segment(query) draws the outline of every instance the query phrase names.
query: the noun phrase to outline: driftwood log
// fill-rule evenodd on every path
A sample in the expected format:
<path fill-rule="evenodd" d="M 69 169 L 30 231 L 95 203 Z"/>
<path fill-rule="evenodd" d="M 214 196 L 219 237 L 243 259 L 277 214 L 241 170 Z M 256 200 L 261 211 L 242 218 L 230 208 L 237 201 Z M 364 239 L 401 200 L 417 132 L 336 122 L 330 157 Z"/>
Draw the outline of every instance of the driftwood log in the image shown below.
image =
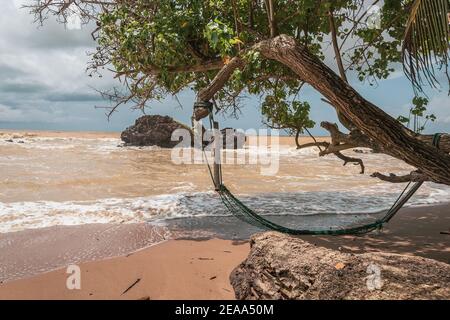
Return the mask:
<path fill-rule="evenodd" d="M 430 259 L 420 257 L 387 253 L 370 253 L 358 254 L 344 253 L 311 244 L 298 238 L 273 232 L 268 232 L 253 236 L 251 243 L 251 250 L 248 258 L 235 269 L 230 276 L 231 283 L 234 288 L 237 299 L 450 299 L 450 265 Z"/>

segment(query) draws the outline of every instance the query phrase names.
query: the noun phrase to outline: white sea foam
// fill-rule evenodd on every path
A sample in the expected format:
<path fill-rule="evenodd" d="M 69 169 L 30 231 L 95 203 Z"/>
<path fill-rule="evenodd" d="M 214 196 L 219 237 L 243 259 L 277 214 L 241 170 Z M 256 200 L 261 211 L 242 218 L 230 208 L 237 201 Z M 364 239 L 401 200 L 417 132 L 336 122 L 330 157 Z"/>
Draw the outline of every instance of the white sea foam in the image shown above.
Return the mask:
<path fill-rule="evenodd" d="M 47 227 L 57 225 L 75 225 L 95 223 L 133 223 L 155 221 L 161 222 L 168 219 L 194 217 L 215 216 L 230 216 L 216 194 L 212 192 L 201 192 L 191 193 L 183 192 L 181 193 L 144 197 L 118 199 L 118 198 L 103 199 L 96 201 L 79 201 L 57 202 L 50 201 L 28 202 L 0 203 L 0 232 L 10 232 L 26 229 Z M 240 195 L 241 200 L 253 209 L 261 214 L 282 215 L 308 215 L 330 213 L 342 214 L 367 213 L 378 212 L 389 207 L 399 194 L 392 192 L 383 192 L 379 191 L 371 194 L 365 194 L 354 192 L 311 192 L 277 193 L 250 195 Z M 450 197 L 450 188 L 444 188 L 437 185 L 428 185 L 411 200 L 408 206 L 416 206 L 434 204 L 447 201 Z"/>
<path fill-rule="evenodd" d="M 148 197 L 127 198 L 123 199 L 113 198 L 94 201 L 75 201 L 59 202 L 49 201 L 27 202 L 0 203 L 0 232 L 9 232 L 32 228 L 39 228 L 57 225 L 74 225 L 96 223 L 133 223 L 142 222 L 157 218 L 172 218 L 193 215 L 207 214 L 211 207 L 208 201 L 217 202 L 209 193 L 198 196 L 194 194 L 175 194 L 173 195 L 163 195 Z M 204 206 L 200 206 L 200 201 Z"/>

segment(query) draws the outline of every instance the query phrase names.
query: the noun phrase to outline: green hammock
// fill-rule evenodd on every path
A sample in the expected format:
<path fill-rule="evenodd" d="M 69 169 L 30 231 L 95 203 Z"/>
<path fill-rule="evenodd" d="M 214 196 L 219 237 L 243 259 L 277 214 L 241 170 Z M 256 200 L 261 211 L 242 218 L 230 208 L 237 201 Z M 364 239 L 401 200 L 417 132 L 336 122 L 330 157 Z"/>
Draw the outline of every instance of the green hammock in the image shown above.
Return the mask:
<path fill-rule="evenodd" d="M 404 192 L 403 196 L 398 199 L 394 205 L 381 219 L 377 219 L 375 222 L 364 224 L 360 226 L 351 227 L 331 228 L 320 230 L 294 229 L 277 224 L 269 220 L 258 214 L 249 208 L 238 199 L 222 184 L 217 192 L 218 192 L 223 203 L 232 214 L 243 221 L 262 229 L 272 230 L 288 234 L 297 235 L 336 235 L 351 234 L 366 233 L 382 227 L 384 223 L 387 223 L 420 187 L 423 182 L 417 182 L 412 186 L 408 192 Z"/>
<path fill-rule="evenodd" d="M 222 182 L 222 174 L 220 165 L 215 166 L 214 171 L 214 175 L 205 155 L 206 161 L 210 175 L 221 200 L 231 214 L 247 223 L 262 229 L 271 230 L 294 235 L 334 235 L 357 234 L 366 233 L 377 229 L 381 229 L 384 224 L 389 222 L 393 217 L 408 201 L 417 191 L 423 185 L 422 181 L 413 183 L 409 182 L 405 188 L 391 207 L 382 217 L 375 220 L 375 221 L 357 226 L 339 227 L 331 227 L 318 230 L 302 229 L 303 228 L 296 229 L 283 226 L 276 223 L 265 218 L 246 206 L 243 202 L 236 198 Z M 441 135 L 442 134 L 438 133 L 433 136 L 433 145 L 438 148 Z M 213 121 L 212 112 L 210 112 L 210 117 L 211 127 L 216 130 L 218 129 L 218 123 Z M 205 106 L 203 103 L 201 107 Z"/>

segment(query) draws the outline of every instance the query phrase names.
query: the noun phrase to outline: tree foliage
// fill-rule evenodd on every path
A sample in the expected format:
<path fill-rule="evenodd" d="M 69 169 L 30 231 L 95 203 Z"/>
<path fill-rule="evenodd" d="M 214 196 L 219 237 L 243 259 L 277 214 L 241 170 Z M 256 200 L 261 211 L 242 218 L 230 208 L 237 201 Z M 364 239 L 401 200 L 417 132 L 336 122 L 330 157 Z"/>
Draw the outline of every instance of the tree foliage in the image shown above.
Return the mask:
<path fill-rule="evenodd" d="M 316 123 L 309 118 L 310 107 L 310 103 L 296 100 L 289 102 L 285 99 L 283 92 L 277 92 L 274 94 L 268 95 L 262 105 L 262 113 L 267 117 L 267 125 L 272 128 L 287 130 L 290 134 L 297 134 L 304 133 L 305 129 L 313 128 Z"/>
<path fill-rule="evenodd" d="M 247 61 L 245 68 L 236 70 L 231 79 L 215 97 L 219 109 L 235 111 L 240 107 L 240 98 L 244 94 L 261 95 L 270 90 L 295 92 L 303 83 L 285 66 L 263 58 L 251 48 L 260 40 L 272 37 L 272 33 L 289 35 L 308 47 L 310 51 L 323 60 L 331 42 L 330 14 L 336 27 L 336 34 L 345 71 L 352 70 L 357 73 L 358 79 L 373 84 L 378 80 L 387 78 L 394 69 L 395 64 L 402 62 L 401 45 L 408 24 L 410 11 L 414 6 L 414 0 L 395 1 L 391 0 L 380 1 L 344 0 L 325 1 L 309 0 L 99 0 L 71 0 L 72 4 L 78 6 L 85 20 L 95 20 L 98 26 L 94 33 L 98 43 L 97 51 L 92 54 L 91 72 L 101 72 L 102 67 L 111 69 L 125 84 L 124 90 L 115 90 L 104 94 L 118 104 L 134 102 L 136 107 L 143 108 L 153 99 L 160 99 L 169 94 L 175 94 L 188 87 L 198 91 L 208 84 L 222 66 L 234 56 L 240 56 Z M 38 18 L 52 14 L 65 17 L 59 0 L 42 1 L 36 0 L 36 4 L 31 7 Z M 374 13 L 372 5 L 381 6 L 380 10 Z M 287 99 L 279 99 L 280 108 Z M 378 24 L 370 23 L 375 18 Z"/>
<path fill-rule="evenodd" d="M 413 107 L 410 108 L 408 116 L 399 116 L 398 119 L 401 122 L 407 125 L 407 127 L 412 129 L 415 133 L 420 133 L 424 131 L 426 126 L 429 122 L 433 122 L 436 120 L 436 116 L 433 114 L 427 114 L 427 106 L 429 101 L 426 97 L 415 96 L 412 100 Z"/>
<path fill-rule="evenodd" d="M 407 24 L 402 49 L 404 70 L 409 79 L 411 80 L 415 88 L 421 90 L 421 85 L 424 80 L 432 86 L 436 86 L 438 82 L 436 78 L 434 68 L 444 68 L 446 76 L 449 80 L 448 68 L 449 56 L 450 15 L 449 10 L 450 5 L 448 0 L 415 0 L 412 7 Z"/>

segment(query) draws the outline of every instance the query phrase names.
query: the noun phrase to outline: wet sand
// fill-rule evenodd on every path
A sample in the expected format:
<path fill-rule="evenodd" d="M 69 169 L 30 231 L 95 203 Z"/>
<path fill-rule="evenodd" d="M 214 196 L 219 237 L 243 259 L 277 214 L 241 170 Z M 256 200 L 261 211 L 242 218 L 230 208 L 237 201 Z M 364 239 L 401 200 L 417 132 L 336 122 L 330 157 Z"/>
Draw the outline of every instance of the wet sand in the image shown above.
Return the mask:
<path fill-rule="evenodd" d="M 0 299 L 185 299 L 232 299 L 234 295 L 228 279 L 230 272 L 248 255 L 249 242 L 235 241 L 229 239 L 246 238 L 252 231 L 244 226 L 240 221 L 234 221 L 235 230 L 226 230 L 227 226 L 218 224 L 218 230 L 205 230 L 204 235 L 214 235 L 223 239 L 208 239 L 186 240 L 189 236 L 189 232 L 179 233 L 173 231 L 172 236 L 184 237 L 185 240 L 170 240 L 134 253 L 115 258 L 84 263 L 80 263 L 81 273 L 81 290 L 67 290 L 66 285 L 66 267 L 20 280 L 12 281 L 4 280 L 4 284 L 0 285 Z M 302 237 L 306 240 L 318 245 L 350 252 L 360 252 L 379 251 L 418 255 L 450 263 L 450 205 L 403 209 L 381 233 L 373 233 L 363 236 L 321 237 Z M 32 258 L 45 252 L 47 258 L 57 262 L 63 252 L 70 252 L 73 242 L 66 241 L 64 245 L 48 246 L 54 230 L 50 228 L 33 231 L 42 234 L 41 241 L 26 241 L 31 230 L 3 235 L 0 242 L 0 254 L 3 266 L 19 265 L 29 260 L 31 264 L 38 260 Z M 67 234 L 67 238 L 78 239 L 82 247 L 88 244 L 83 241 L 87 226 L 69 227 L 72 233 Z M 129 238 L 124 238 L 120 228 L 141 228 L 139 224 L 118 227 L 113 233 L 124 247 L 128 241 L 134 242 Z M 3 259 L 5 251 L 5 242 L 9 245 L 6 252 L 11 252 L 7 259 Z M 97 253 L 101 252 L 93 242 L 90 250 Z M 118 242 L 112 242 L 109 247 L 113 248 Z M 190 236 L 197 236 L 202 233 L 198 231 Z M 229 222 L 228 228 L 232 228 L 233 223 Z"/>
<path fill-rule="evenodd" d="M 365 235 L 359 236 L 323 237 L 313 237 L 307 240 L 318 245 L 347 252 L 359 253 L 368 252 L 387 252 L 420 256 L 444 262 L 450 265 L 450 204 L 429 207 L 407 208 L 402 210 L 385 226 L 381 232 L 373 232 Z"/>
<path fill-rule="evenodd" d="M 167 240 L 170 236 L 167 229 L 143 223 L 138 224 L 92 224 L 73 226 L 57 226 L 39 229 L 32 229 L 19 232 L 5 233 L 0 233 L 0 283 L 28 277 L 60 268 L 72 264 L 83 262 L 99 260 L 114 257 L 122 256 Z"/>
<path fill-rule="evenodd" d="M 248 252 L 248 243 L 234 245 L 230 240 L 213 239 L 206 241 L 198 241 L 176 240 L 166 242 L 130 255 L 102 261 L 81 264 L 81 290 L 69 290 L 65 287 L 68 275 L 65 268 L 27 279 L 11 282 L 0 286 L 0 299 L 231 299 L 235 296 L 227 277 L 234 267 L 244 260 Z M 134 286 L 125 292 L 133 284 Z"/>

